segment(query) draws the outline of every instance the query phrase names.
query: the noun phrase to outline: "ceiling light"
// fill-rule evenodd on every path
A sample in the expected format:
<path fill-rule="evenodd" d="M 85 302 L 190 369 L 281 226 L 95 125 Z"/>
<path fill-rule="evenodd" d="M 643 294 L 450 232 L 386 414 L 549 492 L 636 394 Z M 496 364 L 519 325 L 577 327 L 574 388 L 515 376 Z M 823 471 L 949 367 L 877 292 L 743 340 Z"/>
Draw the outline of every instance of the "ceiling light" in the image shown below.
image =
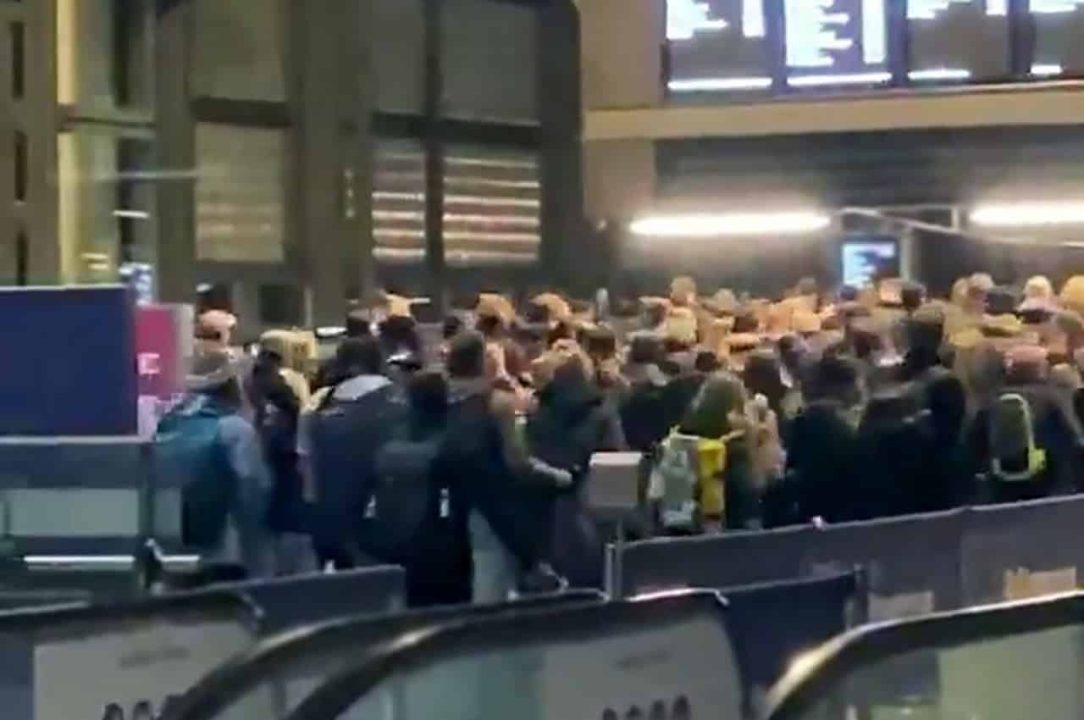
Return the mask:
<path fill-rule="evenodd" d="M 830 225 L 831 219 L 828 215 L 806 211 L 785 212 L 671 215 L 651 216 L 634 221 L 630 226 L 631 232 L 637 235 L 663 237 L 700 237 L 781 234 L 800 234 L 822 230 Z"/>
<path fill-rule="evenodd" d="M 970 214 L 970 221 L 977 225 L 1000 227 L 1021 227 L 1084 224 L 1084 202 L 1038 202 L 995 204 L 977 207 Z"/>

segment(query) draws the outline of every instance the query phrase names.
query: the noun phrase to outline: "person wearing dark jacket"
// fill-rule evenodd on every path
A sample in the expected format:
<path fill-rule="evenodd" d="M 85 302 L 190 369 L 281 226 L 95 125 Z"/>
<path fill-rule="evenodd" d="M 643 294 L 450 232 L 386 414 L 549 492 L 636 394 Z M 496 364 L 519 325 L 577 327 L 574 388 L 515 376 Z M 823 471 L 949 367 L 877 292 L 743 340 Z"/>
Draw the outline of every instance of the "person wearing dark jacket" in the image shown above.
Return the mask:
<path fill-rule="evenodd" d="M 314 497 L 313 540 L 321 565 L 331 564 L 340 569 L 354 567 L 362 558 L 360 545 L 366 509 L 375 481 L 374 457 L 406 414 L 406 406 L 397 387 L 383 374 L 384 364 L 379 341 L 372 337 L 345 340 L 338 349 L 335 363 L 337 374 L 331 385 L 317 393 L 306 413 L 301 416 L 298 434 L 298 453 L 310 494 Z"/>
<path fill-rule="evenodd" d="M 860 372 L 850 360 L 828 355 L 811 368 L 809 380 L 804 387 L 806 405 L 793 422 L 789 433 L 787 495 L 792 508 L 790 516 L 781 512 L 776 524 L 797 521 L 806 521 L 818 517 L 830 522 L 841 522 L 862 517 L 861 502 L 862 468 L 859 461 L 857 429 L 862 413 L 862 394 L 859 382 Z"/>
<path fill-rule="evenodd" d="M 1082 480 L 1081 461 L 1084 456 L 1084 433 L 1074 411 L 1072 394 L 1050 382 L 1048 361 L 1044 350 L 1033 346 L 1020 346 L 1009 353 L 1007 373 L 999 397 L 1018 395 L 1025 400 L 1029 409 L 1035 445 L 1046 453 L 1046 464 L 1040 476 L 1031 482 L 993 483 L 995 499 L 1009 501 L 1049 495 L 1079 492 Z M 992 443 L 990 428 L 993 406 L 981 408 L 973 421 L 969 439 L 974 457 L 978 459 L 980 470 L 988 472 L 992 466 L 992 459 L 998 444 Z"/>
<path fill-rule="evenodd" d="M 584 479 L 592 454 L 601 451 L 617 451 L 625 448 L 619 418 L 600 390 L 591 381 L 591 363 L 585 356 L 550 352 L 537 363 L 536 382 L 540 387 L 537 410 L 530 419 L 526 428 L 528 445 L 533 456 L 555 467 L 569 471 L 578 480 Z M 542 534 L 547 546 L 547 557 L 559 573 L 577 587 L 602 587 L 602 545 L 595 528 L 585 509 L 582 482 L 575 482 L 571 488 L 541 491 L 539 499 Z"/>
<path fill-rule="evenodd" d="M 543 488 L 566 488 L 572 485 L 572 473 L 549 465 L 528 454 L 519 429 L 513 397 L 493 388 L 492 379 L 486 376 L 486 340 L 477 332 L 467 332 L 453 338 L 448 352 L 449 402 L 445 448 L 440 460 L 439 474 L 449 483 L 454 511 L 462 513 L 469 529 L 473 567 L 473 600 L 479 604 L 505 601 L 524 574 L 544 582 L 555 580 L 552 571 L 542 563 L 544 548 L 533 529 L 534 493 Z"/>
<path fill-rule="evenodd" d="M 265 350 L 257 356 L 246 388 L 249 400 L 254 410 L 254 424 L 260 436 L 265 458 L 272 477 L 272 486 L 267 513 L 267 525 L 274 538 L 277 575 L 300 573 L 310 569 L 311 562 L 306 562 L 308 525 L 297 451 L 297 433 L 300 409 L 300 400 L 280 373 L 281 358 L 273 352 Z"/>

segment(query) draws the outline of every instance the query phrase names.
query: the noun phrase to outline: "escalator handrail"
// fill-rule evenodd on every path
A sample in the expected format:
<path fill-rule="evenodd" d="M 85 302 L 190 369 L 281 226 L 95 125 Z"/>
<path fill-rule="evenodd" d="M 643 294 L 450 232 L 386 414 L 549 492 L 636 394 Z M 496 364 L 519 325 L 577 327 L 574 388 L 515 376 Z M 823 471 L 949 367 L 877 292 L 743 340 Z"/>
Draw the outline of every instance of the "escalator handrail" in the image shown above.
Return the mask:
<path fill-rule="evenodd" d="M 870 625 L 846 633 L 797 661 L 769 693 L 767 720 L 799 720 L 842 680 L 861 668 L 907 652 L 952 648 L 969 643 L 996 639 L 1084 623 L 1084 593 L 1075 592 L 1041 599 L 977 607 Z"/>
<path fill-rule="evenodd" d="M 209 673 L 177 700 L 161 720 L 211 720 L 250 691 L 300 663 L 316 661 L 327 653 L 354 648 L 359 651 L 386 643 L 404 633 L 416 632 L 460 618 L 474 618 L 505 612 L 544 607 L 567 607 L 579 603 L 599 603 L 603 601 L 601 593 L 590 591 L 575 591 L 556 596 L 545 596 L 508 604 L 484 606 L 449 606 L 404 612 L 368 614 L 333 618 L 314 624 L 285 631 L 267 638 Z"/>
<path fill-rule="evenodd" d="M 584 641 L 600 631 L 608 633 L 641 630 L 651 623 L 670 618 L 678 619 L 691 610 L 708 609 L 718 613 L 722 623 L 726 600 L 715 591 L 681 591 L 642 598 L 566 608 L 541 609 L 492 617 L 480 622 L 453 621 L 413 636 L 403 635 L 395 642 L 365 654 L 314 691 L 288 715 L 286 720 L 332 720 L 394 676 L 414 669 L 471 653 L 513 648 L 533 639 L 557 642 L 564 640 Z M 484 622 L 484 638 L 479 635 L 478 626 Z"/>

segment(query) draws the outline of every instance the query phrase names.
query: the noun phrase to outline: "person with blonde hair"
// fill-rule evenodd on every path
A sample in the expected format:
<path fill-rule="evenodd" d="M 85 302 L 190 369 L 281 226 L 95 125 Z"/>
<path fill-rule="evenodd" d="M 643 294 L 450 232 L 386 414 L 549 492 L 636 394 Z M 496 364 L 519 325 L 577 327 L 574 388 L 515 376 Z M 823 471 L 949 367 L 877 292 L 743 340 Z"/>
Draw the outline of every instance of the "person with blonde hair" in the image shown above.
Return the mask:
<path fill-rule="evenodd" d="M 1079 314 L 1084 315 L 1084 275 L 1073 275 L 1065 284 L 1062 289 L 1060 296 L 1061 303 L 1065 309 L 1071 310 Z"/>

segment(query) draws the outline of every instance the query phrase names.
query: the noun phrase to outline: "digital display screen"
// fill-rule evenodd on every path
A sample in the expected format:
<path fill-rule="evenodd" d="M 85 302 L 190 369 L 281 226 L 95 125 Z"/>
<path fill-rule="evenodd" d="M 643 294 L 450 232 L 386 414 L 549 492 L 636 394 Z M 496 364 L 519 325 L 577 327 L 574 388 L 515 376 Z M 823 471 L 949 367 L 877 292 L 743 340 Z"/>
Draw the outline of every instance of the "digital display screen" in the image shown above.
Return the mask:
<path fill-rule="evenodd" d="M 1033 77 L 1056 77 L 1064 75 L 1077 75 L 1084 71 L 1084 0 L 1030 0 L 1029 9 L 1035 27 L 1035 47 L 1031 71 Z"/>
<path fill-rule="evenodd" d="M 876 277 L 898 277 L 900 273 L 900 264 L 898 244 L 894 239 L 870 239 L 866 240 L 847 240 L 843 242 L 841 249 L 842 272 L 844 285 L 859 288 L 869 285 Z"/>
<path fill-rule="evenodd" d="M 667 7 L 667 37 L 671 50 L 671 73 L 668 85 L 671 91 L 752 91 L 769 89 L 772 83 L 767 39 L 764 0 L 669 0 Z"/>
<path fill-rule="evenodd" d="M 974 80 L 1003 78 L 1010 74 L 1010 37 L 1008 0 L 908 0 L 906 7 L 910 59 L 907 78 L 917 83 L 944 82 L 966 82 Z"/>
<path fill-rule="evenodd" d="M 1084 77 L 1084 0 L 1026 0 L 1026 8 L 1008 0 L 666 0 L 666 29 L 669 52 L 669 93 L 762 93 L 841 88 L 913 87 L 1066 77 Z"/>
<path fill-rule="evenodd" d="M 784 0 L 784 38 L 787 85 L 791 87 L 807 87 L 845 85 L 872 85 L 888 83 L 892 78 L 888 68 L 888 46 L 889 30 L 886 0 Z"/>

